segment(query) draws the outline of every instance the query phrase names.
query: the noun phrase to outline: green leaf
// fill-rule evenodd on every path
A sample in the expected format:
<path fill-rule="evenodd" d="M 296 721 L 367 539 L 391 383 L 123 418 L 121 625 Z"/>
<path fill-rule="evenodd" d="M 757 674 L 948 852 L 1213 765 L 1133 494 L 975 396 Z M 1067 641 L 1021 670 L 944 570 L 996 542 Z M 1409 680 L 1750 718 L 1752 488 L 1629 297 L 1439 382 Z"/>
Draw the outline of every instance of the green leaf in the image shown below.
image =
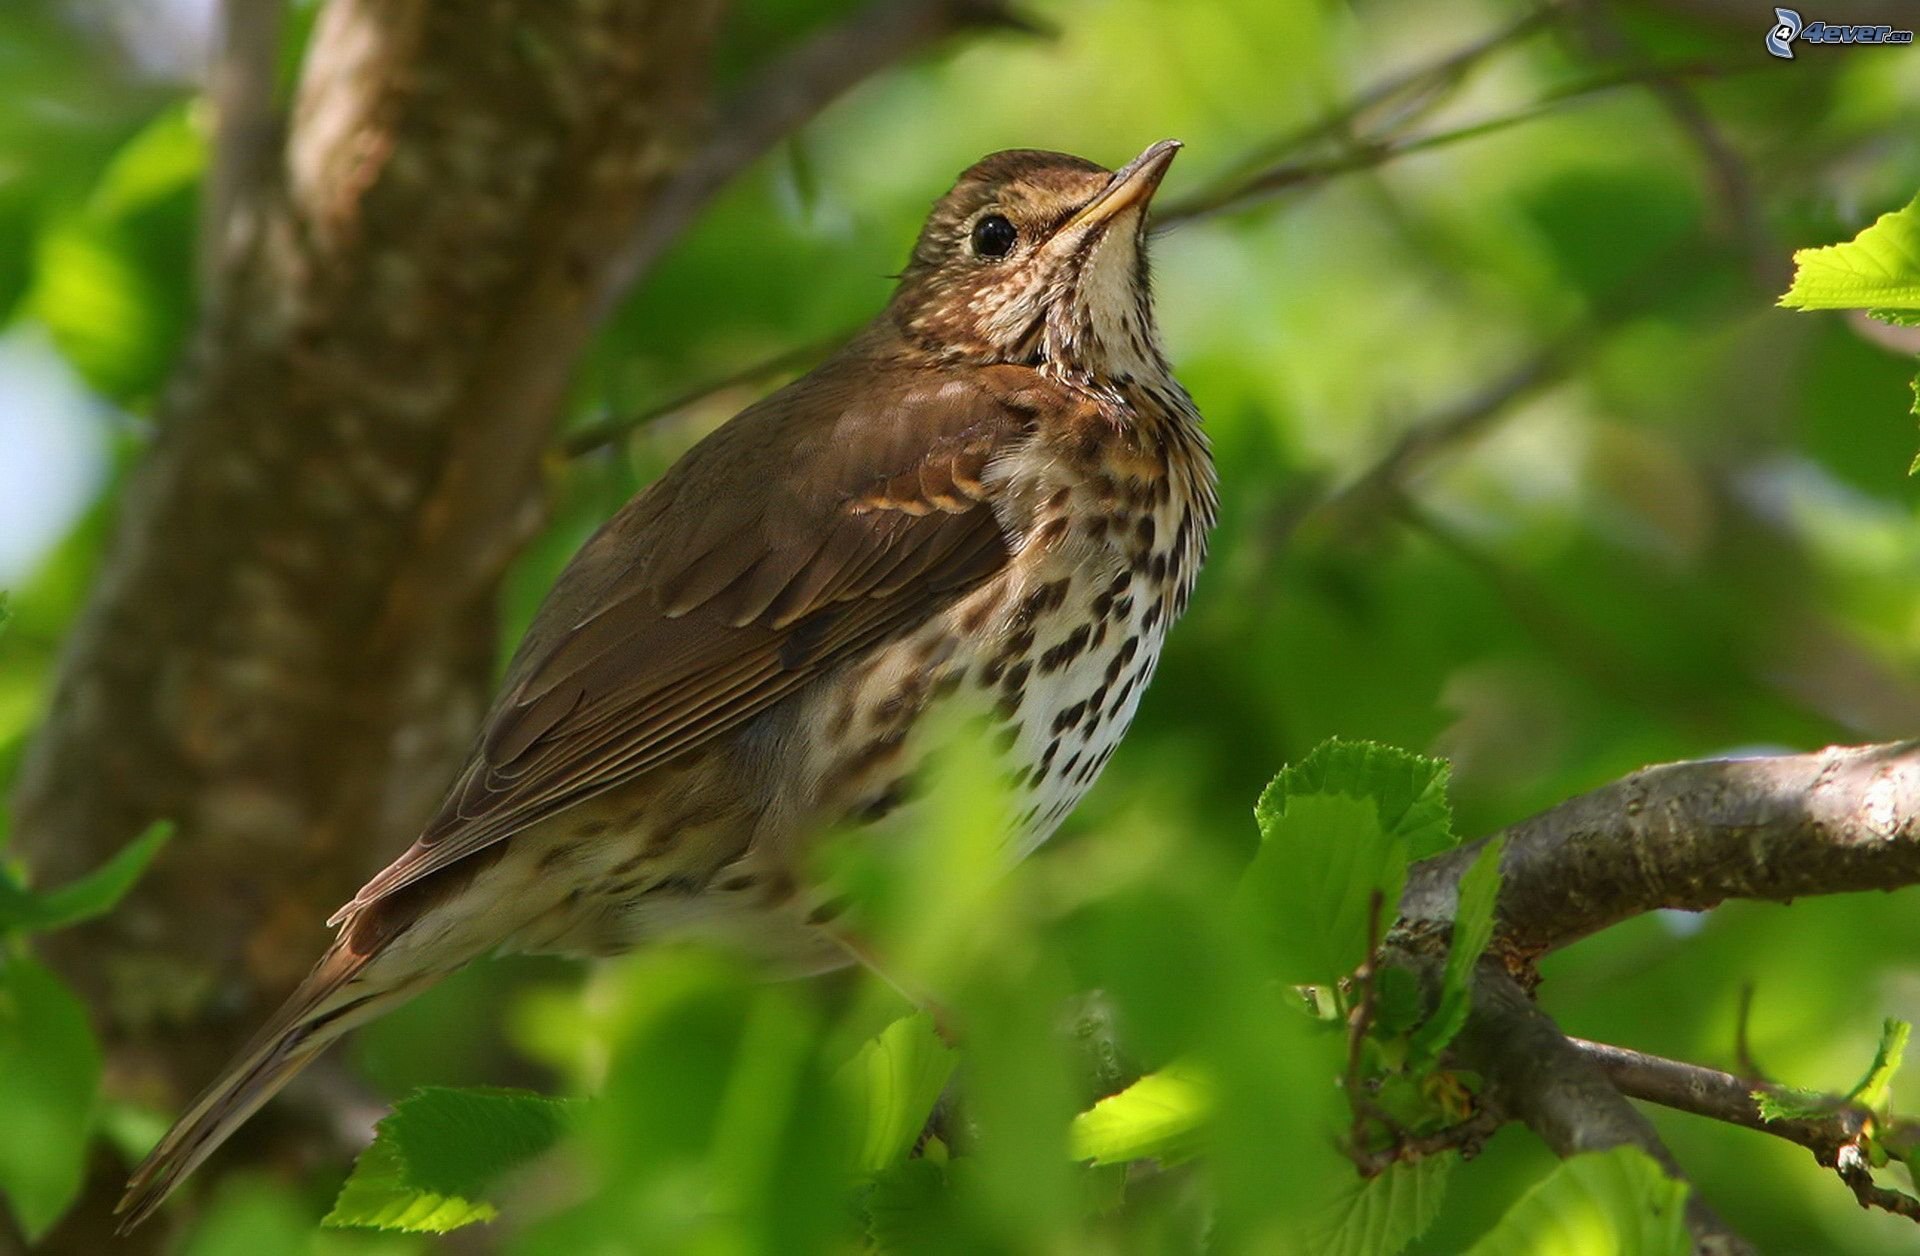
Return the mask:
<path fill-rule="evenodd" d="M 1330 984 L 1353 970 L 1365 958 L 1373 899 L 1379 895 L 1381 928 L 1392 919 L 1405 880 L 1408 861 L 1407 844 L 1383 828 L 1372 799 L 1316 793 L 1287 800 L 1283 811 L 1268 810 L 1261 818 L 1266 838 L 1241 881 L 1236 909 L 1251 935 L 1266 940 L 1276 977 L 1295 984 Z"/>
<path fill-rule="evenodd" d="M 498 1212 L 482 1195 L 499 1177 L 550 1149 L 572 1126 L 577 1104 L 515 1090 L 425 1088 L 399 1103 L 379 1124 L 375 1141 L 360 1157 L 323 1225 L 437 1233 L 492 1219 Z"/>
<path fill-rule="evenodd" d="M 1249 926 L 1270 941 L 1281 979 L 1299 983 L 1327 983 L 1347 974 L 1364 959 L 1373 897 L 1379 894 L 1382 925 L 1393 916 L 1410 862 L 1453 846 L 1447 763 L 1376 743 L 1331 739 L 1279 773 L 1255 805 L 1263 842 L 1242 883 L 1240 909 L 1249 916 Z"/>
<path fill-rule="evenodd" d="M 884 1255 L 918 1253 L 942 1249 L 952 1229 L 949 1213 L 949 1194 L 946 1167 L 925 1159 L 913 1159 L 894 1165 L 877 1175 L 866 1199 L 867 1231 L 873 1250 Z"/>
<path fill-rule="evenodd" d="M 838 1073 L 836 1078 L 857 1115 L 855 1128 L 860 1131 L 860 1147 L 856 1164 L 861 1173 L 875 1173 L 903 1159 L 921 1133 L 957 1062 L 957 1054 L 938 1036 L 932 1016 L 923 1012 L 898 1020 L 864 1046 Z"/>
<path fill-rule="evenodd" d="M 1321 1256 L 1393 1256 L 1426 1230 L 1439 1213 L 1448 1177 L 1458 1157 L 1448 1154 L 1392 1166 L 1375 1178 L 1354 1184 L 1312 1224 L 1299 1249 Z"/>
<path fill-rule="evenodd" d="M 1287 799 L 1319 794 L 1371 799 L 1376 805 L 1380 824 L 1388 834 L 1405 840 L 1415 861 L 1454 846 L 1447 790 L 1450 778 L 1450 764 L 1384 744 L 1335 738 L 1322 743 L 1299 762 L 1285 768 L 1268 787 L 1255 807 L 1264 834 L 1270 816 L 1282 812 Z"/>
<path fill-rule="evenodd" d="M 1434 1061 L 1465 1023 L 1469 1011 L 1471 982 L 1475 966 L 1493 935 L 1495 906 L 1501 882 L 1500 861 L 1505 841 L 1498 837 L 1487 842 L 1460 881 L 1454 922 L 1439 1000 L 1434 1014 L 1414 1031 L 1412 1043 L 1417 1060 Z"/>
<path fill-rule="evenodd" d="M 1795 251 L 1796 272 L 1788 292 L 1779 299 L 1782 306 L 1801 309 L 1920 309 L 1920 196 L 1903 209 L 1883 215 L 1848 243 Z"/>
<path fill-rule="evenodd" d="M 1883 1023 L 1882 1033 L 1873 1062 L 1866 1076 L 1849 1092 L 1848 1099 L 1873 1111 L 1884 1113 L 1890 1100 L 1892 1083 L 1901 1066 L 1912 1028 L 1910 1022 L 1888 1017 Z"/>
<path fill-rule="evenodd" d="M 1103 1099 L 1073 1120 L 1069 1133 L 1072 1158 L 1103 1164 L 1118 1164 L 1151 1157 L 1170 1164 L 1185 1160 L 1199 1150 L 1202 1132 L 1214 1109 L 1214 1090 L 1208 1079 L 1192 1066 L 1178 1063 L 1139 1079 L 1119 1093 Z"/>
<path fill-rule="evenodd" d="M 1687 1186 L 1667 1177 L 1656 1162 L 1637 1148 L 1621 1147 L 1602 1152 L 1577 1155 L 1565 1160 L 1514 1204 L 1494 1227 L 1470 1249 L 1467 1256 L 1541 1256 L 1542 1252 L 1568 1256 L 1689 1256 L 1693 1248 L 1683 1220 Z"/>
<path fill-rule="evenodd" d="M 71 1205 L 82 1183 L 102 1060 L 82 1003 L 53 974 L 29 958 L 17 957 L 0 961 L 0 1113 L 4 1113 L 4 1136 L 0 1136 L 0 1189 L 29 1242 L 44 1233 Z"/>
<path fill-rule="evenodd" d="M 70 926 L 102 915 L 112 910 L 139 878 L 173 833 L 172 824 L 162 821 L 149 826 L 146 831 L 93 872 L 53 891 L 34 891 L 22 887 L 4 875 L 0 875 L 0 931 L 42 932 Z"/>
<path fill-rule="evenodd" d="M 1818 1092 L 1784 1088 L 1769 1091 L 1757 1089 L 1749 1093 L 1762 1120 L 1770 1121 L 1813 1119 L 1831 1114 L 1836 1106 L 1835 1098 Z"/>

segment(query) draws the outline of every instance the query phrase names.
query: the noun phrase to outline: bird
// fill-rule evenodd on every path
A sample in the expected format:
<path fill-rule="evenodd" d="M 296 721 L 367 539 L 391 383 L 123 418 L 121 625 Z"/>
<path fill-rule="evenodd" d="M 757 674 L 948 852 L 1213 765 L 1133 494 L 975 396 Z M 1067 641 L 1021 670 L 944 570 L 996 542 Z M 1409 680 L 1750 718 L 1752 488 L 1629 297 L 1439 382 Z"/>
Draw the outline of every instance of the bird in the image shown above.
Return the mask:
<path fill-rule="evenodd" d="M 1210 447 L 1192 398 L 1174 378 L 1155 325 L 1148 253 L 1149 204 L 1181 145 L 1164 139 L 1115 171 L 1065 153 L 1012 149 L 981 158 L 934 205 L 883 312 L 818 367 L 719 425 L 589 538 L 561 574 L 518 647 L 465 765 L 416 841 L 331 918 L 336 939 L 294 993 L 135 1170 L 117 1210 L 123 1232 L 149 1217 L 192 1170 L 329 1044 L 484 954 L 510 952 L 612 955 L 690 931 L 714 931 L 790 973 L 818 972 L 872 956 L 836 923 L 835 902 L 804 876 L 808 844 L 830 830 L 873 841 L 912 841 L 915 795 L 940 711 L 974 712 L 1011 797 L 1005 845 L 1010 862 L 1044 842 L 1093 784 L 1123 735 L 1203 564 L 1219 498 Z"/>

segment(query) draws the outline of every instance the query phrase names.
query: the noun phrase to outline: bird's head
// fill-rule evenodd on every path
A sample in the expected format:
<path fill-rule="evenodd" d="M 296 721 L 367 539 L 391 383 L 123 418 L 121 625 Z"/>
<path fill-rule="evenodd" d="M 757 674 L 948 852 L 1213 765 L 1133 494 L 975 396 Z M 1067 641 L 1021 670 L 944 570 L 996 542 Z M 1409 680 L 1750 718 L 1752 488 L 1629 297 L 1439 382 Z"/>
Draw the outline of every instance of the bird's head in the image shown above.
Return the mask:
<path fill-rule="evenodd" d="M 1100 379 L 1165 370 L 1152 317 L 1146 230 L 1148 204 L 1181 144 L 1165 139 L 1116 172 L 1066 154 L 1018 149 L 990 155 L 971 167 L 936 204 L 920 235 L 891 307 L 892 316 L 910 341 L 948 360 L 1023 363 Z"/>

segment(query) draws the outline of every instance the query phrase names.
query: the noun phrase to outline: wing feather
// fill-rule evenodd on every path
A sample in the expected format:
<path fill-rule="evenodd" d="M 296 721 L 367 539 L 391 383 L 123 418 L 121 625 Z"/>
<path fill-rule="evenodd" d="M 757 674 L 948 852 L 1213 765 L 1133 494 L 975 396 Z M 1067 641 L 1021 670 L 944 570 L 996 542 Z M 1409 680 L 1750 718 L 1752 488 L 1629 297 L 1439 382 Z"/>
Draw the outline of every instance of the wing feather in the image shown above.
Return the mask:
<path fill-rule="evenodd" d="M 988 463 L 1032 434 L 1037 376 L 1019 368 L 988 368 L 964 386 L 932 370 L 881 372 L 850 353 L 724 424 L 614 518 L 576 556 L 530 628 L 470 759 L 422 837 L 335 916 L 336 924 L 414 882 L 737 728 L 820 674 L 914 626 L 1006 565 L 1013 546 L 986 484 Z"/>

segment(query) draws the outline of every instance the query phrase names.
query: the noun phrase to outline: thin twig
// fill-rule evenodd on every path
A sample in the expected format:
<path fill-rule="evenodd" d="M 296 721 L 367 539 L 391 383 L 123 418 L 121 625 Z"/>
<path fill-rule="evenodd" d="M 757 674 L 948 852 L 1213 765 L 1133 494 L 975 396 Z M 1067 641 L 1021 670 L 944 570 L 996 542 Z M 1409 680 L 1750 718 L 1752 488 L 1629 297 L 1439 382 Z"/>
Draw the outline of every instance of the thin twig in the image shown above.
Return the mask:
<path fill-rule="evenodd" d="M 1345 151 L 1326 157 L 1277 164 L 1259 172 L 1174 201 L 1155 217 L 1157 230 L 1243 208 L 1278 194 L 1318 186 L 1336 176 L 1371 169 L 1401 157 L 1443 148 L 1503 131 L 1550 114 L 1566 103 L 1645 82 L 1656 75 L 1672 78 L 1713 77 L 1736 72 L 1735 68 L 1715 63 L 1693 62 L 1614 71 L 1556 89 L 1526 107 L 1423 135 L 1360 140 Z"/>
<path fill-rule="evenodd" d="M 1299 189 L 1382 164 L 1413 153 L 1462 141 L 1542 116 L 1544 105 L 1537 105 L 1515 114 L 1493 118 L 1462 128 L 1347 152 L 1324 160 L 1272 168 L 1250 182 L 1202 192 L 1180 202 L 1155 219 L 1162 226 L 1201 218 L 1276 194 L 1282 187 Z M 849 328 L 813 342 L 746 365 L 718 379 L 698 384 L 672 399 L 636 414 L 606 420 L 570 435 L 563 451 L 572 456 L 605 447 L 644 425 L 729 388 L 774 375 L 824 356 L 855 333 Z M 719 185 L 711 171 L 707 174 L 685 173 L 680 177 L 700 186 L 679 194 L 696 196 L 680 210 L 663 207 L 649 221 L 665 223 L 684 215 L 688 220 Z M 642 242 L 622 260 L 636 274 L 657 255 L 659 250 Z M 1466 434 L 1491 415 L 1476 415 L 1470 402 L 1457 417 L 1442 421 Z M 1539 372 L 1544 385 L 1566 368 L 1542 361 L 1521 368 Z M 1523 379 L 1511 396 L 1489 398 L 1494 413 L 1534 387 Z M 1547 97 L 1551 103 L 1600 89 L 1593 83 Z M 1549 349 L 1549 354 L 1579 349 L 1584 341 L 1573 335 Z M 1411 447 L 1391 456 L 1402 461 L 1421 457 L 1423 449 Z M 687 224 L 682 220 L 669 234 L 675 234 Z"/>
<path fill-rule="evenodd" d="M 1561 6 L 1551 3 L 1531 9 L 1509 24 L 1436 59 L 1368 86 L 1326 115 L 1247 151 L 1232 165 L 1230 177 L 1249 177 L 1262 168 L 1324 139 L 1350 139 L 1358 130 L 1396 131 L 1423 117 L 1493 54 L 1519 42 L 1561 17 Z M 1405 99 L 1403 109 L 1390 119 L 1378 117 L 1389 105 Z"/>
<path fill-rule="evenodd" d="M 1709 199 L 1717 210 L 1720 232 L 1738 248 L 1757 278 L 1772 293 L 1786 277 L 1778 272 L 1786 261 L 1784 253 L 1773 247 L 1746 161 L 1714 121 L 1689 84 L 1678 77 L 1660 70 L 1651 56 L 1598 0 L 1583 0 L 1579 7 L 1581 24 L 1593 49 L 1645 73 L 1643 85 L 1701 159 Z"/>
<path fill-rule="evenodd" d="M 750 85 L 725 106 L 708 139 L 689 159 L 653 205 L 638 233 L 604 271 L 603 302 L 615 303 L 685 231 L 725 185 L 861 82 L 961 31 L 998 29 L 1038 32 L 1040 28 L 997 0 L 877 0 L 803 41 L 757 72 Z"/>
<path fill-rule="evenodd" d="M 1453 1047 L 1461 1062 L 1487 1079 L 1489 1099 L 1511 1117 L 1524 1121 L 1557 1155 L 1566 1156 L 1627 1145 L 1646 1151 L 1675 1180 L 1687 1179 L 1649 1121 L 1506 974 L 1489 963 L 1476 971 L 1469 1020 Z M 1752 1252 L 1752 1247 L 1727 1227 L 1696 1190 L 1689 1193 L 1686 1222 L 1699 1250 L 1725 1254 Z"/>
<path fill-rule="evenodd" d="M 713 380 L 708 380 L 665 401 L 638 412 L 607 419 L 585 426 L 567 435 L 561 448 L 567 457 L 578 457 L 615 444 L 639 429 L 699 404 L 711 397 L 742 386 L 805 367 L 825 357 L 847 339 L 844 334 L 797 346 Z"/>
<path fill-rule="evenodd" d="M 1734 1048 L 1735 1058 L 1744 1080 L 1755 1083 L 1765 1083 L 1769 1076 L 1758 1063 L 1752 1052 L 1750 1036 L 1751 1016 L 1755 998 L 1756 988 L 1753 981 L 1747 980 L 1741 987 L 1736 1012 L 1735 1039 Z"/>
<path fill-rule="evenodd" d="M 1759 1084 L 1718 1070 L 1624 1048 L 1575 1038 L 1568 1041 L 1625 1095 L 1679 1111 L 1762 1132 L 1807 1148 L 1823 1166 L 1833 1168 L 1864 1206 L 1879 1208 L 1920 1222 L 1920 1200 L 1875 1183 L 1866 1147 L 1871 1138 L 1910 1146 L 1920 1139 L 1920 1122 L 1882 1117 L 1864 1106 L 1837 1095 L 1811 1096 L 1768 1083 Z M 1757 1097 L 1764 1094 L 1811 1114 L 1770 1120 L 1761 1113 Z"/>

